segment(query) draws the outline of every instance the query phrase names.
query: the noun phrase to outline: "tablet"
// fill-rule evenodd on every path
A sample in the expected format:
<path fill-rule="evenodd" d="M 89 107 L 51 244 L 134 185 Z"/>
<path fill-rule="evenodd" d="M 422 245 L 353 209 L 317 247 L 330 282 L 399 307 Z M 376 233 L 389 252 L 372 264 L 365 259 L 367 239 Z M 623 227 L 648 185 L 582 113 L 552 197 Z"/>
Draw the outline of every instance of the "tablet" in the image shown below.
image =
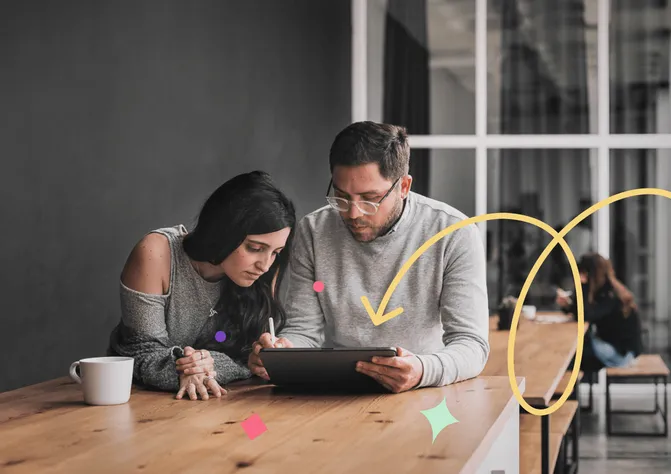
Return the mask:
<path fill-rule="evenodd" d="M 270 379 L 270 383 L 280 387 L 312 391 L 312 390 L 381 392 L 387 390 L 371 377 L 356 371 L 355 366 L 358 361 L 371 361 L 373 356 L 386 357 L 397 356 L 396 349 L 391 347 L 362 347 L 358 348 L 262 348 L 260 355 Z"/>

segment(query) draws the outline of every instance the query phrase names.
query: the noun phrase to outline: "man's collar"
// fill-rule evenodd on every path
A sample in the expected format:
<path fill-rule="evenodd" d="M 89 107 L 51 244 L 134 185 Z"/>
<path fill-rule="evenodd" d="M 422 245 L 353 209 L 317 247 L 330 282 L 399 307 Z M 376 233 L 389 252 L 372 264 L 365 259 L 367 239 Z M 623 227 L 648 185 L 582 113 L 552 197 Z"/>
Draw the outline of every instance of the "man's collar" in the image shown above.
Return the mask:
<path fill-rule="evenodd" d="M 401 213 L 399 217 L 396 221 L 384 235 L 382 236 L 386 236 L 393 233 L 397 231 L 400 225 L 406 220 L 408 215 L 410 211 L 410 192 L 403 201 L 403 208 Z"/>

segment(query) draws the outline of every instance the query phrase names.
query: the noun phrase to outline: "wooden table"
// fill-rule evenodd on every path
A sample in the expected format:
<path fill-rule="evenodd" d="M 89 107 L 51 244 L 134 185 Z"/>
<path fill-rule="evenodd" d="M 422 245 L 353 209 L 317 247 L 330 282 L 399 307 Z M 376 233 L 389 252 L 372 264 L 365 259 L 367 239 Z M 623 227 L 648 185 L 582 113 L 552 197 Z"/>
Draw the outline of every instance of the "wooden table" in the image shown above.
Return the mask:
<path fill-rule="evenodd" d="M 576 352 L 578 337 L 578 322 L 571 322 L 552 324 L 540 324 L 520 317 L 515 344 L 515 374 L 526 378 L 525 401 L 531 405 L 548 406 L 556 389 Z M 482 375 L 489 376 L 508 376 L 508 347 L 509 331 L 500 331 L 495 328 L 499 317 L 493 315 L 490 319 L 490 354 Z M 538 316 L 549 315 L 557 315 L 562 313 L 539 312 Z M 589 324 L 585 323 L 585 329 Z"/>
<path fill-rule="evenodd" d="M 526 389 L 523 395 L 524 400 L 534 408 L 545 408 L 551 405 L 553 396 L 576 351 L 578 338 L 578 323 L 572 320 L 563 323 L 545 324 L 528 320 L 521 315 L 516 335 L 514 365 L 516 377 L 525 377 Z M 508 376 L 508 343 L 510 331 L 497 329 L 498 316 L 492 316 L 490 320 L 490 355 L 482 374 L 486 376 Z M 542 416 L 541 442 L 543 458 L 543 474 L 549 473 L 549 416 Z M 537 318 L 564 315 L 560 312 L 537 312 Z M 585 331 L 589 324 L 585 323 Z"/>
<path fill-rule="evenodd" d="M 263 473 L 369 473 L 373 472 L 404 473 L 487 473 L 499 469 L 517 473 L 519 442 L 519 406 L 511 391 L 507 377 L 481 377 L 446 387 L 424 389 L 393 395 L 313 395 L 278 393 L 274 386 L 263 384 L 232 384 L 226 397 L 204 401 L 175 400 L 172 394 L 134 389 L 129 403 L 117 406 L 97 407 L 84 405 L 79 386 L 64 378 L 0 394 L 0 470 L 9 473 L 59 472 L 76 473 L 165 472 L 227 473 L 240 472 Z M 448 426 L 433 442 L 430 424 L 420 412 L 437 406 L 444 398 L 452 415 L 460 422 Z M 241 428 L 241 422 L 256 412 L 269 429 L 252 441 Z M 524 379 L 517 380 L 524 390 Z"/>

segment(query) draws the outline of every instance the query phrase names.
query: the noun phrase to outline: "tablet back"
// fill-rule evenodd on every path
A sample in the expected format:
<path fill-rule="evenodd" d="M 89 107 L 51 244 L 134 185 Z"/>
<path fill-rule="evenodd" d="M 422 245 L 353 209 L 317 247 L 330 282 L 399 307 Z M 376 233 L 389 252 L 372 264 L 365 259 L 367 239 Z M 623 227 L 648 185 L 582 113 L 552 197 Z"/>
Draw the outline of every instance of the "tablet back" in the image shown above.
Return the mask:
<path fill-rule="evenodd" d="M 378 348 L 280 348 L 262 349 L 261 358 L 270 378 L 270 382 L 278 386 L 306 391 L 323 391 L 386 392 L 387 390 L 370 377 L 356 371 L 355 366 L 358 361 L 371 361 L 373 356 L 386 357 L 397 356 L 396 349 L 388 347 Z"/>

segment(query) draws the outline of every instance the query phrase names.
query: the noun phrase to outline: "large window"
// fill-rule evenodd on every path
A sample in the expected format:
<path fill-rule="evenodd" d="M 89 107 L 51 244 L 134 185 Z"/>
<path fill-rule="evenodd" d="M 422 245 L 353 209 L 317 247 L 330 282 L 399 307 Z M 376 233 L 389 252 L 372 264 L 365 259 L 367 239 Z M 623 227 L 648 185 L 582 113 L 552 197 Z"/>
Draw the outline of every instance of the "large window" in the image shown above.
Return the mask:
<path fill-rule="evenodd" d="M 487 213 L 502 212 L 522 214 L 544 221 L 556 230 L 560 230 L 584 209 L 592 205 L 591 178 L 589 163 L 589 150 L 557 149 L 545 150 L 527 149 L 493 150 L 488 151 L 488 181 L 499 185 L 495 191 L 488 193 Z M 518 295 L 532 267 L 544 249 L 552 239 L 545 231 L 529 224 L 515 221 L 502 220 L 489 223 L 487 230 L 488 292 L 490 308 L 495 311 L 497 302 L 506 296 Z M 556 248 L 542 266 L 530 288 L 526 301 L 540 308 L 551 308 L 554 304 L 556 287 L 571 288 L 573 284 L 568 259 L 560 248 Z M 565 237 L 573 253 L 578 256 L 594 249 L 594 237 L 591 219 L 587 219 Z"/>
<path fill-rule="evenodd" d="M 417 191 L 460 208 L 469 216 L 508 209 L 535 214 L 556 228 L 590 205 L 618 192 L 640 187 L 671 189 L 671 109 L 669 98 L 670 26 L 671 8 L 665 0 L 353 0 L 352 119 L 386 121 L 407 126 L 411 135 L 411 167 Z M 622 202 L 599 212 L 567 238 L 578 254 L 588 248 L 612 259 L 620 276 L 637 295 L 650 334 L 661 340 L 648 341 L 654 350 L 668 350 L 671 283 L 671 253 L 665 246 L 671 221 L 671 204 L 661 197 L 645 197 Z M 514 252 L 533 252 L 548 238 L 522 224 L 490 222 L 480 225 L 487 248 L 491 306 L 515 286 Z M 551 305 L 552 286 L 560 274 L 548 261 L 530 296 L 540 305 Z"/>
<path fill-rule="evenodd" d="M 668 320 L 671 304 L 670 264 L 669 237 L 671 230 L 671 200 L 656 196 L 638 196 L 614 203 L 610 209 L 610 235 L 611 257 L 615 271 L 636 296 L 638 309 L 644 324 L 644 342 L 646 349 L 652 352 L 663 352 L 670 346 L 671 336 Z M 671 190 L 671 150 L 629 149 L 612 149 L 610 157 L 610 181 L 612 194 L 635 188 L 657 187 Z"/>

